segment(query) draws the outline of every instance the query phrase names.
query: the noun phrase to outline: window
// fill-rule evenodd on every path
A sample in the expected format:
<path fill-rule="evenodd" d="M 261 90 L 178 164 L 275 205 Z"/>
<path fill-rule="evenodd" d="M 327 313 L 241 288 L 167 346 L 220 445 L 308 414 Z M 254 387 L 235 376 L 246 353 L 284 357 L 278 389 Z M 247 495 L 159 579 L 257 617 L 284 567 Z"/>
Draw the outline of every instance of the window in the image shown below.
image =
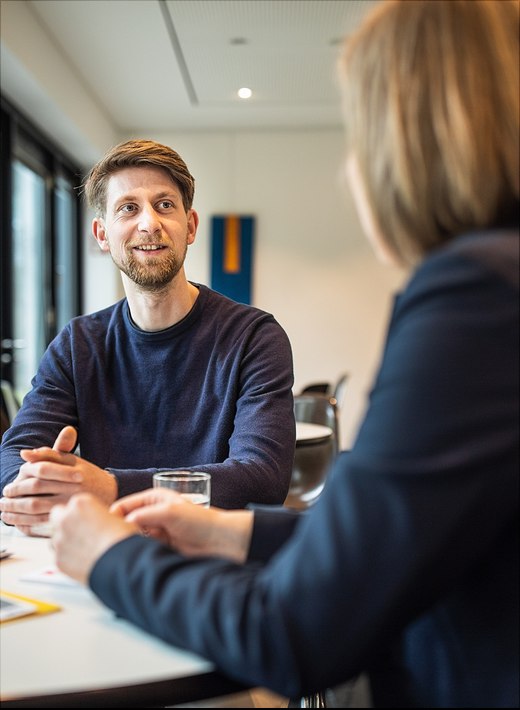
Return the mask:
<path fill-rule="evenodd" d="M 80 226 L 80 203 L 76 188 L 81 181 L 81 171 L 6 101 L 2 99 L 1 188 L 1 298 L 1 378 L 10 381 L 19 400 L 29 390 L 40 359 L 46 347 L 61 328 L 73 317 L 81 312 L 81 269 L 79 244 Z"/>

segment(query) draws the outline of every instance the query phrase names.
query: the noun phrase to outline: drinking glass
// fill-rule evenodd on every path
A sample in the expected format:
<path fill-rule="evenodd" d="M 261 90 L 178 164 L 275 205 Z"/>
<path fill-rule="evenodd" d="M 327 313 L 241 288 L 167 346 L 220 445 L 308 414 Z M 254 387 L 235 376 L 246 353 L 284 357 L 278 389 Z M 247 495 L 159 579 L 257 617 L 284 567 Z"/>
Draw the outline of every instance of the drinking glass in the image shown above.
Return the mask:
<path fill-rule="evenodd" d="M 176 491 L 192 503 L 206 507 L 210 506 L 211 477 L 209 473 L 201 472 L 179 471 L 168 471 L 154 474 L 153 479 L 153 487 L 165 487 Z"/>

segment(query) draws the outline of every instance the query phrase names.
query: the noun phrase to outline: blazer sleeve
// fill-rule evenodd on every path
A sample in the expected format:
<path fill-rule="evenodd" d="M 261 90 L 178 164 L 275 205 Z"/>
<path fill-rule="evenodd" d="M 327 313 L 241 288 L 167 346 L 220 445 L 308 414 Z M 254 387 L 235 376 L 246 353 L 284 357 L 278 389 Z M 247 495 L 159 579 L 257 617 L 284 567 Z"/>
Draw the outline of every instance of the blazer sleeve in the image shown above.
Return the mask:
<path fill-rule="evenodd" d="M 403 631 L 432 609 L 457 623 L 463 611 L 458 643 L 466 636 L 467 648 L 476 653 L 471 629 L 501 626 L 501 621 L 487 619 L 494 609 L 509 609 L 517 571 L 509 556 L 516 539 L 518 467 L 518 305 L 510 288 L 480 268 L 453 257 L 429 268 L 396 304 L 383 360 L 364 423 L 351 453 L 338 456 L 320 499 L 289 535 L 274 533 L 268 563 L 253 561 L 241 566 L 219 559 L 186 559 L 154 540 L 134 536 L 115 545 L 98 560 L 91 573 L 90 585 L 99 598 L 121 615 L 168 642 L 192 650 L 213 661 L 223 672 L 244 683 L 267 686 L 291 698 L 340 683 L 370 666 Z M 508 645 L 491 641 L 496 658 Z M 498 665 L 509 662 L 503 652 Z M 501 580 L 490 588 L 489 579 Z"/>

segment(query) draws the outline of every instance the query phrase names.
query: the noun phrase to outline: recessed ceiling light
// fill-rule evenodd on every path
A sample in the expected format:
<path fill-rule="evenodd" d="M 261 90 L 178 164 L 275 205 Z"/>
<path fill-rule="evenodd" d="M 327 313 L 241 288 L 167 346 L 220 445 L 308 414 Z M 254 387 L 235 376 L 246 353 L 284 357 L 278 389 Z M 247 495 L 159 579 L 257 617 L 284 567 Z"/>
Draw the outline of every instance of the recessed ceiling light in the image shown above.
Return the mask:
<path fill-rule="evenodd" d="M 245 87 L 238 89 L 238 96 L 242 99 L 249 99 L 252 95 L 252 90 L 249 88 Z"/>

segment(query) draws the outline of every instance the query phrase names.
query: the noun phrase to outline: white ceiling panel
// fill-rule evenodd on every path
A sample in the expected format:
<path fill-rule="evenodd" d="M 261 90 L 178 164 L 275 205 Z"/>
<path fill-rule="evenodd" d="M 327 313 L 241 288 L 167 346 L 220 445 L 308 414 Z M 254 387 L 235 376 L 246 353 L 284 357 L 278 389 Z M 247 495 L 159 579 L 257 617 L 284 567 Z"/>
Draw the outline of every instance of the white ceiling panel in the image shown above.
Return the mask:
<path fill-rule="evenodd" d="M 317 127 L 339 126 L 341 122 L 339 95 L 336 84 L 335 68 L 339 39 L 352 30 L 376 0 L 31 0 L 28 4 L 40 23 L 88 91 L 119 130 L 137 133 L 178 129 Z M 236 92 L 242 85 L 253 89 L 253 96 L 247 102 L 238 98 Z"/>

